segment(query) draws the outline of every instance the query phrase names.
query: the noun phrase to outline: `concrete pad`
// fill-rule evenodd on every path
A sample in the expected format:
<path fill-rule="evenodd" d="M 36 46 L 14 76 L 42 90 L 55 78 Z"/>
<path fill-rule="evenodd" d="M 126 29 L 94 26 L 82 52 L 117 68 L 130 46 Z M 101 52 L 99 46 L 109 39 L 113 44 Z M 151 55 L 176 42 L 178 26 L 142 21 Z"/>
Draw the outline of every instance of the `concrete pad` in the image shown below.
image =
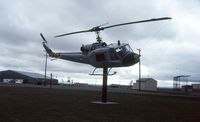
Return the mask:
<path fill-rule="evenodd" d="M 97 104 L 110 105 L 118 104 L 120 103 L 114 102 L 107 102 L 97 101 L 93 101 L 90 103 Z"/>

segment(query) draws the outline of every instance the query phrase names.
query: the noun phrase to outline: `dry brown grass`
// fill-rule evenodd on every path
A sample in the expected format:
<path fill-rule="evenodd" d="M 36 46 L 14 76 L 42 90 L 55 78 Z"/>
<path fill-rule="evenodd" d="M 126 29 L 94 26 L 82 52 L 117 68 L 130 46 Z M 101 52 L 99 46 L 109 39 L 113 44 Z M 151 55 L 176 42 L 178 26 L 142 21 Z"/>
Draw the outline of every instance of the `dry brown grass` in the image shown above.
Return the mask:
<path fill-rule="evenodd" d="M 101 92 L 87 91 L 81 91 L 54 89 L 33 88 L 11 87 L 0 86 L 0 90 L 0 122 L 61 122 L 123 122 L 146 121 L 159 121 L 163 122 L 167 121 L 172 122 L 178 122 L 186 121 L 190 122 L 195 121 L 200 121 L 200 98 L 173 97 L 162 96 L 140 95 L 129 94 L 121 93 L 109 93 L 108 95 L 109 101 L 114 101 L 120 103 L 116 105 L 104 105 L 92 104 L 91 101 L 101 100 Z"/>

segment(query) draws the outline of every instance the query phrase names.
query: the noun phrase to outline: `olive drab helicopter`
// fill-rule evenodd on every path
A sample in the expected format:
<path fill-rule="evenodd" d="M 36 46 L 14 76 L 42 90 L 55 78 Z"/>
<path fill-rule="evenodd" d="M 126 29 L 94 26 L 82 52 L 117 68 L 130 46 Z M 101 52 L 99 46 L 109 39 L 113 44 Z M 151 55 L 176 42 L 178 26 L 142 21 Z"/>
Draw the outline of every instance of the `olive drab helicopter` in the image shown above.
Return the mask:
<path fill-rule="evenodd" d="M 95 32 L 96 34 L 96 39 L 97 41 L 91 44 L 83 45 L 81 46 L 80 51 L 81 52 L 55 52 L 50 49 L 47 45 L 47 41 L 41 33 L 40 34 L 43 40 L 43 46 L 50 57 L 62 59 L 74 62 L 82 63 L 91 65 L 95 67 L 94 71 L 89 75 L 101 75 L 103 76 L 102 95 L 102 103 L 106 103 L 107 101 L 107 76 L 116 74 L 116 72 L 110 74 L 110 70 L 115 67 L 126 67 L 131 66 L 139 62 L 140 58 L 140 55 L 136 53 L 131 49 L 130 45 L 126 43 L 121 43 L 118 39 L 117 43 L 113 43 L 109 44 L 103 41 L 99 34 L 103 30 L 115 27 L 127 25 L 132 24 L 142 23 L 149 22 L 165 20 L 172 19 L 169 17 L 164 17 L 160 18 L 156 18 L 145 20 L 117 24 L 109 26 L 100 25 L 87 30 L 73 32 L 59 35 L 55 36 L 56 37 L 60 37 L 74 34 L 91 32 Z M 98 74 L 94 73 L 97 68 L 103 68 L 103 74 Z M 107 69 L 110 68 L 109 70 Z"/>

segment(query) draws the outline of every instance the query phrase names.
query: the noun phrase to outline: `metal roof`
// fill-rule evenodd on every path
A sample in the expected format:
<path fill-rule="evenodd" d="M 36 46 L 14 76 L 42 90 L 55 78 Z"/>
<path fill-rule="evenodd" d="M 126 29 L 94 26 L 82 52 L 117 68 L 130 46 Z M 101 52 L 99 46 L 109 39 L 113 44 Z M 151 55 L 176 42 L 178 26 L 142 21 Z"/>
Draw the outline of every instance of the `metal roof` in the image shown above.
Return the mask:
<path fill-rule="evenodd" d="M 145 82 L 151 80 L 157 81 L 155 79 L 151 78 L 142 78 L 141 77 L 140 82 Z M 139 80 L 135 81 L 138 82 L 139 82 Z"/>
<path fill-rule="evenodd" d="M 33 78 L 37 78 L 44 79 L 45 76 L 41 74 L 37 73 L 28 72 L 22 71 L 18 71 L 12 70 L 12 71 L 25 75 Z M 47 76 L 46 78 L 49 79 L 51 78 Z"/>

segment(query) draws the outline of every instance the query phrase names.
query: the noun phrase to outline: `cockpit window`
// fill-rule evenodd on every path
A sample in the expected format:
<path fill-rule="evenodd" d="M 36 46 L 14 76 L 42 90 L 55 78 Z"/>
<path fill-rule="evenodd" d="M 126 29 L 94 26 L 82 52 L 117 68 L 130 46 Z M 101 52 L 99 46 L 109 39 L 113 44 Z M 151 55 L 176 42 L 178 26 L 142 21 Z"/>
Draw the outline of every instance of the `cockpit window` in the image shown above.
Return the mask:
<path fill-rule="evenodd" d="M 116 52 L 118 52 L 122 51 L 122 50 L 121 46 L 120 48 L 116 48 Z"/>
<path fill-rule="evenodd" d="M 133 52 L 130 46 L 131 45 L 126 44 L 128 45 L 125 45 L 125 48 L 127 52 Z"/>
<path fill-rule="evenodd" d="M 128 44 L 126 45 L 125 45 L 118 47 L 115 49 L 118 54 L 121 58 L 124 57 L 127 53 L 132 52 L 133 52 L 130 46 Z"/>

